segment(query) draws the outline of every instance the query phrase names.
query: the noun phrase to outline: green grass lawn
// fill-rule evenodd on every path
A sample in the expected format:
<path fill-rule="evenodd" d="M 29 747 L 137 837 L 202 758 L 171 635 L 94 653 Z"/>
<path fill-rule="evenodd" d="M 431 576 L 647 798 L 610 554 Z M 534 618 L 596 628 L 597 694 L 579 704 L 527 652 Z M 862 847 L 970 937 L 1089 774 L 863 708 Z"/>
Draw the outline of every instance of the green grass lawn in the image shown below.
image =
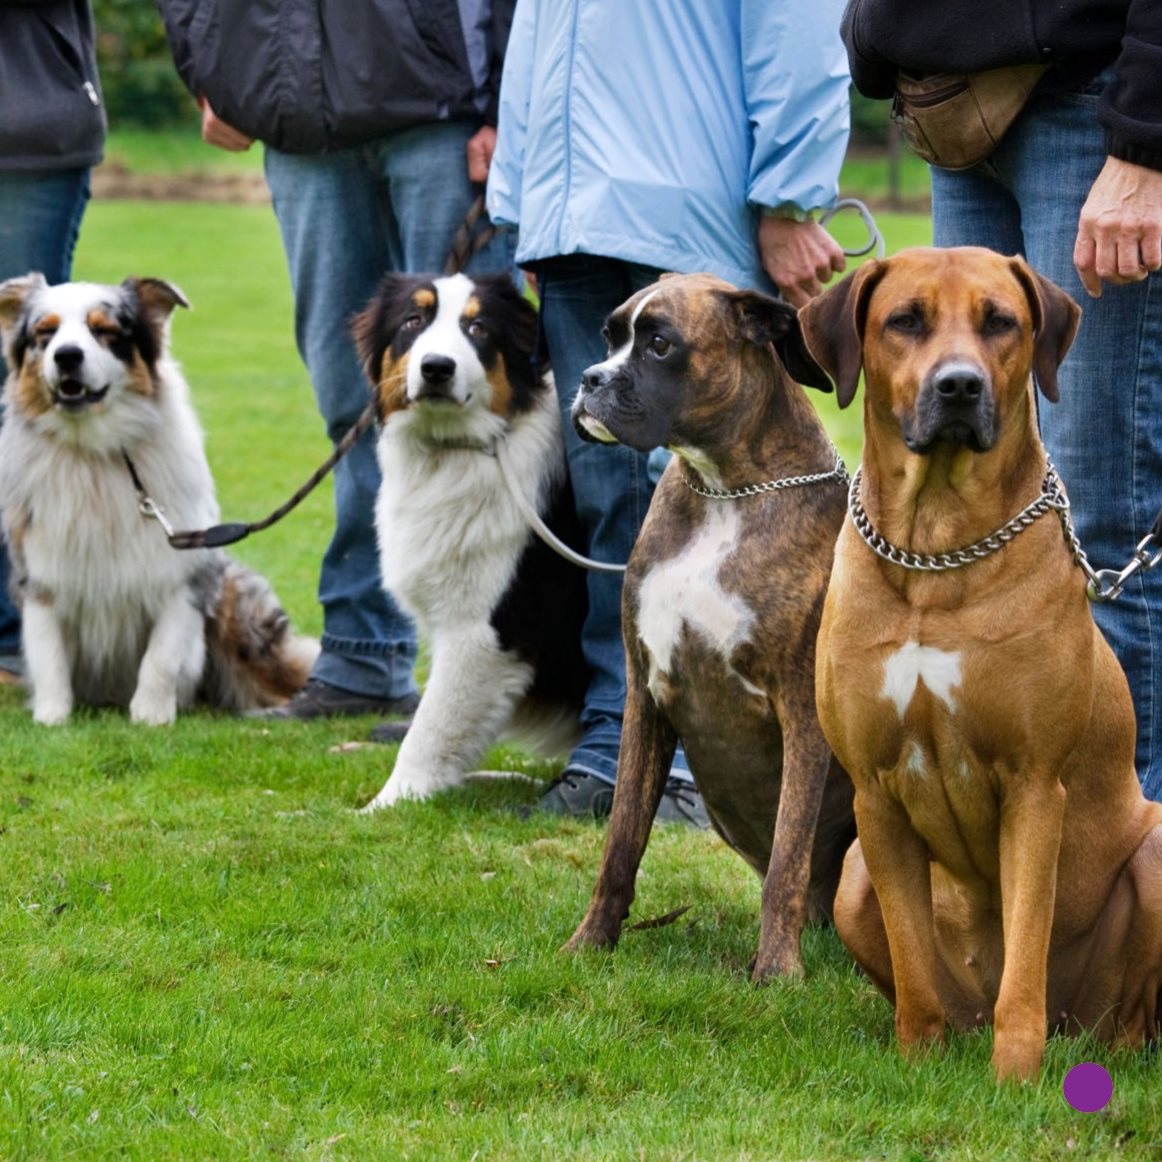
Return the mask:
<path fill-rule="evenodd" d="M 0 1157 L 36 1159 L 430 1158 L 471 1159 L 955 1159 L 1158 1158 L 1162 1152 L 1162 1095 L 1155 1061 L 1063 1040 L 1051 1044 L 1040 1084 L 997 1092 L 988 1076 L 989 1035 L 954 1037 L 946 1054 L 909 1068 L 896 1055 L 889 1007 L 858 977 L 831 931 L 808 934 L 806 980 L 754 989 L 745 974 L 757 940 L 758 880 L 713 837 L 661 826 L 644 859 L 634 920 L 692 905 L 675 925 L 627 933 L 617 954 L 567 958 L 557 951 L 584 911 L 600 856 L 601 828 L 520 814 L 536 787 L 488 784 L 365 819 L 351 810 L 381 786 L 394 755 L 388 747 L 335 752 L 371 723 L 277 725 L 192 713 L 167 730 L 132 728 L 120 713 L 86 713 L 63 729 L 34 728 L 17 691 L 2 689 L 0 709 L 6 741 L 0 757 Z M 312 470 L 327 448 L 293 344 L 287 281 L 272 215 L 263 207 L 96 202 L 84 224 L 77 277 L 117 281 L 129 272 L 173 278 L 195 304 L 174 320 L 173 343 L 192 383 L 227 519 L 260 517 Z M 282 524 L 237 548 L 271 577 L 298 625 L 318 631 L 314 578 L 331 520 L 326 488 Z M 1099 1116 L 1073 1113 L 1059 1088 L 1067 1067 L 1090 1057 L 1105 1063 L 1116 1081 L 1112 1106 Z M 892 249 L 927 240 L 926 220 L 884 215 L 880 221 Z M 850 463 L 858 452 L 858 415 L 823 410 Z M 541 777 L 553 768 L 512 753 L 506 759 Z"/>

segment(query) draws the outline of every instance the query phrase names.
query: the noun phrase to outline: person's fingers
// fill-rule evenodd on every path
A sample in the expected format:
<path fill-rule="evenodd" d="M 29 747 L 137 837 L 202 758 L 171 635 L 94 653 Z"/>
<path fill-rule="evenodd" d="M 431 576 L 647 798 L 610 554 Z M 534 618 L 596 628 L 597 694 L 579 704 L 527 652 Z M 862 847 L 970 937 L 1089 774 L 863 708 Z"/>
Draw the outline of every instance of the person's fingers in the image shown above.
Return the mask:
<path fill-rule="evenodd" d="M 1145 278 L 1147 271 L 1142 267 L 1138 236 L 1121 235 L 1116 242 L 1116 257 L 1117 273 L 1123 281 L 1128 282 L 1138 281 Z"/>
<path fill-rule="evenodd" d="M 810 301 L 811 295 L 803 291 L 797 283 L 778 283 L 780 292 L 785 300 L 797 309 L 802 307 Z"/>
<path fill-rule="evenodd" d="M 1101 296 L 1101 284 L 1095 269 L 1096 245 L 1092 236 L 1086 233 L 1080 233 L 1075 241 L 1073 261 L 1080 280 L 1087 293 L 1095 299 Z"/>
<path fill-rule="evenodd" d="M 1145 271 L 1157 271 L 1162 268 L 1162 232 L 1155 232 L 1142 238 L 1139 243 L 1140 259 Z"/>

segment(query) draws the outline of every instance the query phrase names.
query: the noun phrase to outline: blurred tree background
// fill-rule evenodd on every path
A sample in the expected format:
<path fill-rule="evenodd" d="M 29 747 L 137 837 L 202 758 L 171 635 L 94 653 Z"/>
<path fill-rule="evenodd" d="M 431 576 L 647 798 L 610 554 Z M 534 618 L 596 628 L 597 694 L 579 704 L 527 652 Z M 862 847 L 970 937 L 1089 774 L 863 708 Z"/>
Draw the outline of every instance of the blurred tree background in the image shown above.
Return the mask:
<path fill-rule="evenodd" d="M 94 0 L 93 7 L 96 22 L 99 70 L 109 119 L 113 125 L 152 128 L 190 121 L 196 117 L 196 107 L 175 70 L 160 17 L 151 0 Z"/>

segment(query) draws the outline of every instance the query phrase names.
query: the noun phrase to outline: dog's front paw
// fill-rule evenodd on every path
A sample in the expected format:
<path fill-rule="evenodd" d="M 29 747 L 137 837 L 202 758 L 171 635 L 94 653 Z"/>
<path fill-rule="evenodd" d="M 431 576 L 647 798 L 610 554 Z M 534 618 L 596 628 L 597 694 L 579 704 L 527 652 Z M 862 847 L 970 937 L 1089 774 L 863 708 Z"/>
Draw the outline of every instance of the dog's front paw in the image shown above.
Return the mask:
<path fill-rule="evenodd" d="M 131 721 L 136 724 L 155 726 L 170 725 L 176 720 L 177 712 L 176 695 L 162 696 L 138 691 L 131 700 L 129 709 Z"/>
<path fill-rule="evenodd" d="M 65 724 L 71 715 L 72 705 L 71 701 L 38 699 L 33 705 L 33 717 L 35 722 L 42 725 L 53 726 Z"/>
<path fill-rule="evenodd" d="M 359 809 L 360 813 L 370 813 L 390 807 L 404 799 L 421 800 L 430 797 L 432 790 L 405 778 L 397 778 L 394 773 L 375 797 Z"/>
<path fill-rule="evenodd" d="M 995 1037 L 992 1064 L 995 1078 L 998 1083 L 1013 1082 L 1031 1082 L 1036 1080 L 1040 1071 L 1045 1044 L 1045 1039 L 1036 1035 L 1022 1037 L 998 1033 Z"/>
<path fill-rule="evenodd" d="M 590 949 L 604 949 L 611 950 L 616 947 L 620 934 L 620 924 L 612 924 L 592 920 L 587 916 L 578 927 L 570 939 L 562 947 L 561 952 L 575 953 Z"/>
<path fill-rule="evenodd" d="M 805 975 L 805 969 L 797 940 L 794 943 L 779 949 L 768 951 L 761 949 L 752 962 L 750 976 L 752 983 L 763 984 L 777 978 L 797 978 Z"/>

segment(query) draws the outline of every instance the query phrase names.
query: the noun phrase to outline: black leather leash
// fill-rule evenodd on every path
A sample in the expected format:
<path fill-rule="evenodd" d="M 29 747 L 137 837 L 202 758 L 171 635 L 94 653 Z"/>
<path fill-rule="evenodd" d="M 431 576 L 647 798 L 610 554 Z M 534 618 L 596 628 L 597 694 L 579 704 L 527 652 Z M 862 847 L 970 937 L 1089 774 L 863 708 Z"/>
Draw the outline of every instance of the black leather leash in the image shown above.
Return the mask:
<path fill-rule="evenodd" d="M 138 497 L 139 509 L 144 516 L 158 521 L 172 547 L 179 550 L 220 547 L 238 542 L 254 532 L 262 531 L 276 523 L 289 513 L 324 479 L 337 463 L 375 422 L 377 401 L 373 398 L 353 425 L 335 446 L 331 454 L 291 497 L 260 521 L 222 523 L 203 530 L 175 530 L 166 518 L 164 509 L 149 495 L 130 456 L 121 450 Z M 443 273 L 449 275 L 459 273 L 475 255 L 491 241 L 498 229 L 485 219 L 484 227 L 477 229 L 485 207 L 483 194 L 477 196 L 456 233 Z"/>

